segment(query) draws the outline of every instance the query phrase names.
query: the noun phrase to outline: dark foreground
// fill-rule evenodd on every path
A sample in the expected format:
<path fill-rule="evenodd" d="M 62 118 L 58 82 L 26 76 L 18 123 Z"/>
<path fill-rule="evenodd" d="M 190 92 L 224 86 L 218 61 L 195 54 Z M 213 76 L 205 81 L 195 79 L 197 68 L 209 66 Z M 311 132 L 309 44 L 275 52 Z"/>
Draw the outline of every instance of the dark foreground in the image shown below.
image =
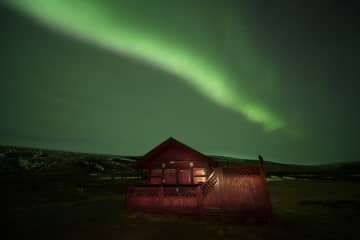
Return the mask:
<path fill-rule="evenodd" d="M 202 217 L 188 216 L 159 215 L 128 212 L 124 207 L 124 194 L 127 183 L 110 180 L 94 180 L 94 178 L 72 178 L 24 177 L 3 177 L 2 183 L 6 183 L 8 199 L 8 236 L 12 239 L 147 239 L 278 239 L 358 239 L 356 231 L 360 223 L 360 183 L 347 181 L 313 180 L 288 180 L 269 183 L 274 215 L 273 223 L 267 224 L 254 223 L 249 220 L 224 218 L 213 216 Z"/>

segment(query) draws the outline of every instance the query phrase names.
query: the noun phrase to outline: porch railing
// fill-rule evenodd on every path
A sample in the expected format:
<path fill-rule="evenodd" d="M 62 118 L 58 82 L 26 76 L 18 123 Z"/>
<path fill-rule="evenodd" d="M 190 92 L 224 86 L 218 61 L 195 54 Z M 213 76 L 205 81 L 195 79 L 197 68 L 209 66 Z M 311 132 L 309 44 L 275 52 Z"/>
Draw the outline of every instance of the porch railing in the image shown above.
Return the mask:
<path fill-rule="evenodd" d="M 200 193 L 200 184 L 186 185 L 159 185 L 150 184 L 146 185 L 137 185 L 129 186 L 128 189 L 128 196 L 131 197 L 139 196 L 158 197 L 168 197 L 172 196 L 187 197 L 195 197 Z"/>

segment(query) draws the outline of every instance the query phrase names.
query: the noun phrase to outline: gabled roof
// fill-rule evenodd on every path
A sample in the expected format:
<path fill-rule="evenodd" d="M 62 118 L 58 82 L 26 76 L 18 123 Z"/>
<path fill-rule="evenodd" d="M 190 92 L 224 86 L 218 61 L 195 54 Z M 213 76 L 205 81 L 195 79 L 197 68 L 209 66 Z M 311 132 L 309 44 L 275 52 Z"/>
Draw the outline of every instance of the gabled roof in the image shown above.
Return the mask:
<path fill-rule="evenodd" d="M 139 158 L 138 159 L 135 164 L 135 167 L 139 168 L 143 168 L 147 166 L 147 162 L 151 161 L 155 157 L 159 155 L 165 151 L 170 148 L 178 148 L 193 152 L 194 154 L 199 156 L 199 158 L 204 160 L 207 161 L 210 166 L 217 166 L 217 163 L 212 160 L 212 159 L 196 150 L 190 147 L 171 137 L 170 137 L 154 148 L 143 156 Z"/>

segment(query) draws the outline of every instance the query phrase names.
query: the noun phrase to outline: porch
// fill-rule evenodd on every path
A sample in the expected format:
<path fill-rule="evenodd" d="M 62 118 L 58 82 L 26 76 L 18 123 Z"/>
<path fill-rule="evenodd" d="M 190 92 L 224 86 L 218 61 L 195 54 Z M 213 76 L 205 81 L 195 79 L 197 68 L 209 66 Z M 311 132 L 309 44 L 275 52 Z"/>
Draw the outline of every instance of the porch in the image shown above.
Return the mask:
<path fill-rule="evenodd" d="M 201 187 L 202 184 L 172 185 L 163 185 L 147 184 L 145 185 L 141 185 L 129 186 L 127 194 L 126 204 L 129 209 L 153 212 L 172 212 L 189 213 L 200 212 L 204 196 Z"/>

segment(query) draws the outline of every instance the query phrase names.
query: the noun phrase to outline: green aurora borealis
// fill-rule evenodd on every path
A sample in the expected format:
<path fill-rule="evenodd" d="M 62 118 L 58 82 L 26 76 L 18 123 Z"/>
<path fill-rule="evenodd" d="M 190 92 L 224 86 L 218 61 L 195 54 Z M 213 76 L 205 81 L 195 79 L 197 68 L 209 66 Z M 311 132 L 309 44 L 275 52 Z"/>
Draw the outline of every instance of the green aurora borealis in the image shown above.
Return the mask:
<path fill-rule="evenodd" d="M 181 79 L 186 81 L 205 95 L 220 104 L 233 110 L 243 113 L 249 120 L 260 123 L 268 130 L 276 129 L 284 126 L 284 122 L 274 113 L 268 110 L 264 103 L 247 95 L 241 88 L 235 89 L 230 85 L 236 76 L 231 76 L 225 66 L 217 63 L 200 51 L 193 49 L 191 45 L 182 43 L 177 38 L 172 38 L 154 26 L 148 26 L 145 18 L 141 23 L 136 22 L 135 16 L 127 16 L 126 11 L 120 4 L 116 11 L 105 1 L 97 1 L 91 0 L 77 1 L 65 0 L 61 1 L 33 0 L 24 0 L 16 1 L 11 0 L 10 3 L 52 27 L 62 30 L 90 42 L 95 43 L 112 51 L 142 60 L 172 74 L 177 75 Z M 243 45 L 249 46 L 240 36 L 237 40 Z M 252 54 L 257 53 L 251 50 Z"/>
<path fill-rule="evenodd" d="M 8 22 L 0 44 L 7 47 L 0 61 L 8 68 L 1 72 L 4 89 L 1 106 L 6 114 L 0 128 L 0 143 L 54 148 L 77 151 L 123 154 L 142 154 L 170 135 L 206 153 L 251 157 L 261 153 L 269 159 L 284 162 L 313 163 L 344 161 L 355 161 L 358 153 L 356 135 L 359 131 L 356 92 L 360 84 L 353 84 L 357 74 L 355 57 L 359 50 L 356 41 L 360 35 L 353 32 L 357 24 L 351 8 L 341 5 L 345 11 L 332 13 L 333 6 L 306 5 L 300 1 L 289 3 L 266 4 L 261 1 L 201 1 L 163 1 L 39 0 L 8 0 L 1 6 L 4 22 Z M 10 70 L 17 65 L 17 72 Z M 19 92 L 12 96 L 15 88 Z"/>

